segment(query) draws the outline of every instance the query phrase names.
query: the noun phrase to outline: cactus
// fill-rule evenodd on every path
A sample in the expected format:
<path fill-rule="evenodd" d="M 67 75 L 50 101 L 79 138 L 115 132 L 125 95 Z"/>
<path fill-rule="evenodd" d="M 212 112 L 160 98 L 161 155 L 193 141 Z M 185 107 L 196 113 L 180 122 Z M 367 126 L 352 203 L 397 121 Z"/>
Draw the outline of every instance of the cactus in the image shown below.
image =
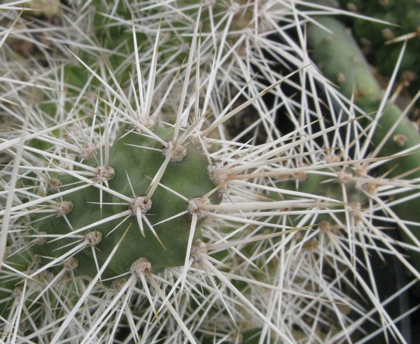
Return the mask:
<path fill-rule="evenodd" d="M 35 253 L 42 256 L 58 258 L 61 254 L 60 247 L 72 243 L 79 233 L 89 237 L 83 240 L 88 241 L 91 236 L 100 236 L 95 257 L 102 265 L 120 239 L 126 228 L 130 228 L 120 245 L 118 254 L 103 273 L 102 278 L 114 278 L 127 272 L 137 258 L 145 258 L 151 263 L 154 272 L 160 272 L 165 268 L 182 265 L 185 260 L 188 241 L 194 242 L 200 237 L 199 230 L 191 232 L 192 214 L 202 199 L 217 205 L 218 199 L 208 173 L 209 162 L 205 155 L 194 147 L 191 143 L 186 147 L 174 144 L 173 130 L 163 129 L 156 129 L 153 133 L 156 137 L 150 137 L 132 130 L 122 133 L 110 150 L 106 165 L 97 167 L 100 157 L 96 156 L 84 162 L 88 166 L 96 167 L 97 172 L 92 171 L 92 186 L 61 197 L 62 201 L 52 204 L 52 208 L 57 210 L 57 216 L 45 218 L 41 213 L 34 220 L 35 232 L 66 239 L 56 241 L 50 245 L 41 245 Z M 97 274 L 95 262 L 91 253 L 84 250 L 74 256 L 79 261 L 77 274 L 93 277 Z M 59 192 L 70 190 L 80 182 L 76 168 L 73 176 L 68 175 L 57 178 L 60 182 Z M 156 176 L 164 162 L 166 166 L 162 176 L 152 182 L 147 178 Z M 103 187 L 106 181 L 106 188 L 95 188 L 94 182 Z M 162 149 L 162 140 L 168 143 Z M 200 222 L 205 218 L 200 214 Z M 74 234 L 76 228 L 80 229 Z M 164 161 L 169 158 L 169 163 Z M 153 186 L 159 184 L 158 188 Z"/>
<path fill-rule="evenodd" d="M 313 57 L 314 61 L 322 64 L 321 68 L 325 75 L 335 82 L 339 84 L 340 90 L 347 97 L 354 95 L 356 104 L 368 113 L 372 113 L 376 116 L 373 121 L 381 130 L 372 132 L 371 139 L 374 148 L 379 147 L 380 151 L 374 154 L 378 156 L 395 156 L 396 158 L 382 164 L 378 169 L 377 173 L 381 175 L 386 174 L 394 179 L 405 174 L 414 180 L 420 177 L 418 169 L 420 162 L 420 156 L 418 150 L 420 146 L 420 136 L 417 129 L 395 104 L 387 102 L 382 105 L 383 97 L 380 87 L 356 43 L 341 23 L 331 18 L 319 18 L 317 22 L 332 31 L 333 35 L 318 27 L 311 26 L 308 37 L 314 50 Z M 391 212 L 404 219 L 416 223 L 420 220 L 418 212 L 412 211 L 403 203 L 397 201 L 406 197 L 416 197 L 416 190 L 407 190 L 396 195 L 393 204 L 389 206 Z M 413 244 L 420 238 L 420 232 L 417 226 L 408 226 L 402 225 L 401 234 L 408 243 Z M 411 252 L 412 258 L 417 270 L 420 271 L 420 256 L 415 252 Z M 374 114 L 376 109 L 382 109 L 380 113 Z M 369 126 L 370 122 L 366 121 L 365 126 Z M 339 76 L 344 80 L 339 82 Z M 383 135 L 382 131 L 388 134 Z"/>
<path fill-rule="evenodd" d="M 0 340 L 7 343 L 246 343 L 355 342 L 379 331 L 383 338 L 404 339 L 377 288 L 371 255 L 395 255 L 418 280 L 420 273 L 398 250 L 403 243 L 388 236 L 375 219 L 385 219 L 390 226 L 406 223 L 405 213 L 393 213 L 382 197 L 418 189 L 418 181 L 398 172 L 376 176 L 368 171 L 374 165 L 393 167 L 400 150 L 370 154 L 371 128 L 365 113 L 356 117 L 354 106 L 310 62 L 303 39 L 299 45 L 289 35 L 290 26 L 303 38 L 302 18 L 312 17 L 312 10 L 319 7 L 308 2 L 305 9 L 295 7 L 293 1 L 220 3 L 212 1 L 119 2 L 65 3 L 57 13 L 43 13 L 47 25 L 27 11 L 21 13 L 10 5 L 0 5 L 5 38 L 1 43 L 1 68 L 7 68 L 1 78 L 2 110 L 11 116 L 10 123 L 2 128 L 1 210 Z M 22 46 L 37 52 L 31 60 L 22 51 Z M 282 121 L 287 121 L 294 130 L 282 132 Z M 273 32 L 282 38 L 277 42 L 268 38 Z M 326 14 L 334 13 L 335 9 L 320 6 Z M 417 251 L 417 242 L 406 248 Z M 284 27 L 276 23 L 280 20 L 289 22 Z M 266 95 L 275 100 L 269 107 Z M 410 202 L 400 197 L 403 206 Z M 248 114 L 252 120 L 241 122 Z"/>
<path fill-rule="evenodd" d="M 416 94 L 420 84 L 418 76 L 420 71 L 417 61 L 417 53 L 420 46 L 418 40 L 412 39 L 418 36 L 418 28 L 420 24 L 420 4 L 416 1 L 374 1 L 370 2 L 356 1 L 349 1 L 339 1 L 342 7 L 351 9 L 355 12 L 356 16 L 351 22 L 351 27 L 358 42 L 362 45 L 362 49 L 366 52 L 367 57 L 375 67 L 377 73 L 385 77 L 389 78 L 399 58 L 399 50 L 394 47 L 396 43 L 409 39 L 404 56 L 400 64 L 398 75 L 399 80 L 405 86 L 412 97 Z M 357 17 L 357 13 L 362 13 L 367 16 L 373 17 L 378 20 L 382 20 L 387 22 L 387 24 L 375 22 L 367 21 Z M 417 102 L 417 109 L 420 104 Z"/>

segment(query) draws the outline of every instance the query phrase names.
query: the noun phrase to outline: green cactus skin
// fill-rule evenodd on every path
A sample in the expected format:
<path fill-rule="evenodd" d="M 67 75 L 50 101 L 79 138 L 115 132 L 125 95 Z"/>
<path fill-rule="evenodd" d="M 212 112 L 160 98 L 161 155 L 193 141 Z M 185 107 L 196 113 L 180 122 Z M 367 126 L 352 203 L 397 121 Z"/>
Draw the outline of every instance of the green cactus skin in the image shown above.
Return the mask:
<path fill-rule="evenodd" d="M 172 190 L 190 200 L 202 197 L 212 192 L 215 187 L 209 178 L 208 169 L 209 161 L 205 155 L 191 144 L 187 144 L 187 154 L 182 161 L 170 162 L 166 169 L 159 186 L 151 198 L 152 205 L 146 216 L 155 229 L 157 235 L 163 244 L 155 237 L 143 219 L 145 238 L 141 232 L 136 215 L 129 215 L 89 228 L 90 232 L 99 231 L 102 235 L 102 241 L 96 246 L 95 254 L 100 266 L 107 258 L 124 233 L 129 228 L 121 245 L 102 277 L 103 279 L 112 278 L 128 272 L 133 262 L 140 258 L 146 258 L 152 265 L 153 272 L 157 273 L 168 267 L 181 266 L 185 262 L 192 217 L 187 211 L 189 203 L 171 192 Z M 110 149 L 109 165 L 115 169 L 115 177 L 108 181 L 110 189 L 131 198 L 146 195 L 151 182 L 165 159 L 160 142 L 146 135 L 132 131 L 123 134 Z M 99 204 L 101 191 L 93 185 L 62 197 L 73 204 L 73 210 L 66 216 L 55 216 L 42 219 L 39 214 L 33 223 L 37 231 L 59 236 L 71 233 L 67 220 L 74 230 L 85 227 L 112 216 L 126 212 L 130 209 L 129 203 L 107 192 L 102 192 L 102 210 Z M 74 256 L 80 264 L 74 273 L 93 277 L 98 273 L 91 249 L 85 249 Z M 63 252 L 59 247 L 76 242 L 74 238 L 67 237 L 63 239 L 38 245 L 36 253 L 42 256 L 59 257 Z M 59 177 L 62 184 L 60 191 L 68 190 L 80 184 L 74 176 L 64 175 Z M 167 140 L 173 137 L 173 129 L 155 129 L 154 133 Z M 209 198 L 214 205 L 220 202 L 215 192 Z M 98 157 L 89 160 L 89 165 L 97 166 Z M 194 240 L 200 237 L 199 227 L 194 234 Z M 183 212 L 183 216 L 173 217 Z M 89 231 L 83 231 L 82 236 Z M 169 221 L 157 224 L 168 219 Z"/>
<path fill-rule="evenodd" d="M 380 87 L 374 77 L 368 64 L 353 38 L 348 32 L 343 24 L 332 18 L 321 17 L 317 19 L 318 23 L 329 29 L 332 33 L 328 32 L 319 26 L 311 25 L 308 30 L 308 41 L 313 51 L 312 58 L 331 81 L 339 85 L 341 91 L 345 96 L 352 97 L 353 92 L 356 104 L 367 113 L 374 114 L 379 107 L 383 96 Z M 404 150 L 420 144 L 420 136 L 417 130 L 407 118 L 403 118 L 399 125 L 393 132 L 381 150 L 379 156 L 389 156 L 399 154 Z M 393 159 L 381 165 L 379 172 L 380 176 L 391 171 L 388 177 L 395 177 L 413 171 L 408 177 L 413 179 L 420 177 L 418 169 L 420 165 L 420 153 L 417 151 L 412 154 Z M 400 117 L 402 113 L 398 107 L 388 102 L 382 115 L 377 124 L 382 130 L 376 130 L 372 138 L 373 147 L 378 145 Z M 401 218 L 409 221 L 420 222 L 420 216 L 415 201 L 411 201 L 411 207 L 406 202 L 392 207 L 393 211 Z M 414 265 L 420 272 L 420 255 L 410 251 Z M 420 239 L 420 228 L 413 226 L 408 226 L 413 234 Z M 405 232 L 401 231 L 402 238 L 411 244 L 412 242 Z M 394 140 L 399 135 L 405 139 L 402 145 Z M 413 190 L 396 196 L 400 198 L 413 194 Z M 366 121 L 365 126 L 371 123 Z"/>

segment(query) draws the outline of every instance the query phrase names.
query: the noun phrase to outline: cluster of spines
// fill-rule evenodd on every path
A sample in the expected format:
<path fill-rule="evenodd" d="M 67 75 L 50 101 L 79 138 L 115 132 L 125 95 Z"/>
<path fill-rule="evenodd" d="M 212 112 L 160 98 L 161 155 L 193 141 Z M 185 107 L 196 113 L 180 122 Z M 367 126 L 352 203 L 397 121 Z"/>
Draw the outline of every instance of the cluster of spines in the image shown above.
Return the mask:
<path fill-rule="evenodd" d="M 356 203 L 349 203 L 347 199 L 342 197 L 347 197 L 347 191 L 355 190 L 354 186 L 361 182 L 359 176 L 368 179 L 366 175 L 360 176 L 349 174 L 348 169 L 338 170 L 332 161 L 338 162 L 333 158 L 329 161 L 325 159 L 327 163 L 323 166 L 323 169 L 318 169 L 310 163 L 309 158 L 306 162 L 306 165 L 297 163 L 298 158 L 293 157 L 294 153 L 298 156 L 302 154 L 301 149 L 304 145 L 304 140 L 301 142 L 298 141 L 284 149 L 272 154 L 272 156 L 265 154 L 265 151 L 275 150 L 278 146 L 280 147 L 285 141 L 280 140 L 274 144 L 257 147 L 254 152 L 252 147 L 234 142 L 231 152 L 226 149 L 226 160 L 235 160 L 234 163 L 211 165 L 210 171 L 211 175 L 210 180 L 216 184 L 219 189 L 226 192 L 228 199 L 235 205 L 223 206 L 218 206 L 216 202 L 207 202 L 207 198 L 200 198 L 198 203 L 195 198 L 190 198 L 190 202 L 183 201 L 183 211 L 188 211 L 191 215 L 196 214 L 197 218 L 207 216 L 212 217 L 218 220 L 219 225 L 215 225 L 214 222 L 210 226 L 221 226 L 218 236 L 213 233 L 219 244 L 215 244 L 200 242 L 195 245 L 190 247 L 192 258 L 191 264 L 196 264 L 209 273 L 211 282 L 205 287 L 223 300 L 223 306 L 229 305 L 227 309 L 228 316 L 223 317 L 223 319 L 235 318 L 229 309 L 233 309 L 236 307 L 230 304 L 229 298 L 223 299 L 222 292 L 217 294 L 217 285 L 215 285 L 214 276 L 223 281 L 224 291 L 235 290 L 234 288 L 230 289 L 229 281 L 227 277 L 232 278 L 232 274 L 219 272 L 212 270 L 208 257 L 208 250 L 213 249 L 217 250 L 226 247 L 233 247 L 231 256 L 240 256 L 245 261 L 244 265 L 251 265 L 258 261 L 258 254 L 256 247 L 271 254 L 272 258 L 277 259 L 277 255 L 281 256 L 287 249 L 299 251 L 304 247 L 303 253 L 313 257 L 318 252 L 319 247 L 315 244 L 316 240 L 315 234 L 317 229 L 323 234 L 331 236 L 331 242 L 338 239 L 333 236 L 338 232 L 335 229 L 339 227 L 349 232 L 353 224 L 363 225 L 364 216 L 364 209 Z M 147 197 L 147 191 L 142 190 L 133 193 L 126 182 L 125 189 L 129 191 L 125 195 L 125 200 L 124 209 L 118 209 L 117 212 L 127 214 L 135 222 L 139 223 L 138 217 L 142 219 L 146 216 L 149 220 L 152 216 L 147 208 L 149 207 L 151 199 L 145 201 L 143 197 Z M 142 256 L 139 261 L 133 257 L 130 262 L 134 262 L 129 266 L 125 266 L 124 269 L 118 269 L 118 272 L 126 272 L 131 273 L 133 280 L 142 279 L 146 277 L 152 284 L 155 283 L 150 271 L 154 271 L 153 264 Z M 96 169 L 97 160 L 91 167 L 96 171 L 90 178 L 91 182 L 103 185 L 103 190 L 108 187 L 106 183 L 112 183 L 111 174 L 107 173 L 112 170 L 107 168 L 103 169 Z M 293 235 L 294 239 L 289 241 L 291 246 L 275 240 L 266 232 L 279 231 L 301 226 L 306 226 L 298 230 L 294 229 L 294 232 L 284 233 L 290 237 Z M 81 180 L 82 172 L 76 168 L 73 172 L 69 172 L 67 177 L 62 177 L 60 189 L 65 189 L 68 182 Z M 53 211 L 58 211 L 57 215 L 61 215 L 58 219 L 63 219 L 67 216 L 65 208 L 69 209 L 68 205 L 70 201 L 63 201 L 52 205 Z M 129 283 L 121 287 L 121 279 L 113 285 L 120 299 L 134 287 Z M 83 247 L 93 247 L 94 240 L 91 236 L 99 238 L 99 231 L 91 230 L 94 234 L 86 236 L 81 235 L 80 239 Z M 328 193 L 320 196 L 317 187 L 324 190 L 323 183 L 334 184 L 333 188 L 334 194 Z M 64 270 L 69 271 L 75 271 L 68 268 L 78 265 L 78 268 L 82 269 L 82 265 L 74 260 L 64 260 Z M 235 244 L 224 242 L 229 240 L 232 226 L 241 241 Z M 296 164 L 287 171 L 283 171 L 281 161 L 285 161 L 285 157 L 281 154 L 288 154 L 286 164 L 293 160 Z M 102 278 L 104 275 L 94 264 L 90 264 L 93 269 L 86 275 Z M 358 200 L 364 204 L 368 203 L 362 190 L 355 188 L 359 196 Z M 239 297 L 240 301 L 253 310 L 258 315 L 259 321 L 265 317 L 244 300 Z M 330 217 L 334 219 L 332 224 L 323 220 L 318 223 L 321 218 L 321 214 L 329 213 Z M 267 333 L 267 328 L 279 331 L 276 327 L 272 328 L 274 323 L 265 321 L 264 329 L 263 333 Z M 283 195 L 289 195 L 299 198 L 296 202 L 294 198 L 288 203 L 280 203 L 284 198 L 288 199 Z M 251 243 L 255 241 L 257 244 L 252 246 L 250 255 L 248 255 L 246 249 L 242 250 L 243 246 Z M 34 227 L 41 229 L 42 219 L 46 214 L 39 215 L 39 221 L 34 221 Z M 88 153 L 80 158 L 84 159 L 92 158 L 91 147 L 87 146 L 85 152 Z M 318 157 L 325 156 L 320 152 L 315 153 L 311 152 L 312 156 L 316 154 L 319 160 L 315 161 L 319 164 L 326 163 Z M 339 207 L 338 211 L 342 216 L 336 216 L 335 212 L 330 210 L 334 203 Z M 326 307 L 333 309 L 334 298 L 332 296 L 326 304 Z M 91 248 L 92 256 L 89 258 L 91 263 L 95 263 L 94 255 L 98 252 Z M 243 199 L 243 193 L 248 198 L 248 202 L 241 204 L 236 200 Z M 340 166 L 350 166 L 354 163 L 345 159 Z M 153 233 L 148 232 L 148 227 L 145 225 L 145 236 L 153 238 Z M 265 228 L 264 236 L 258 237 L 259 232 L 253 232 L 256 228 L 263 232 Z M 241 269 L 240 263 L 236 268 L 246 275 L 248 269 Z M 159 243 L 155 241 L 155 248 L 159 249 L 164 247 Z M 104 200 L 102 204 L 102 211 L 105 212 L 107 207 Z M 100 202 L 94 205 L 95 210 L 101 209 Z M 234 13 L 230 12 L 227 18 L 234 19 Z M 143 235 L 141 229 L 137 228 L 136 233 L 140 233 L 140 239 Z M 49 251 L 46 254 L 51 257 L 57 254 Z M 240 290 L 246 293 L 248 289 L 241 286 Z M 183 254 L 184 260 L 189 258 L 184 250 Z M 182 266 L 186 263 L 181 259 L 178 265 Z M 280 181 L 276 178 L 282 179 L 286 176 L 288 180 L 284 181 Z M 263 194 L 251 195 L 254 191 L 260 192 Z M 314 139 L 316 135 L 311 134 L 307 137 Z M 263 278 L 261 274 L 251 276 L 256 279 L 256 276 Z M 150 176 L 147 182 L 148 186 L 153 176 Z M 272 219 L 266 223 L 266 216 L 268 216 Z M 41 237 L 45 238 L 45 233 L 38 233 Z M 157 318 L 159 318 L 157 310 L 153 310 Z M 150 299 L 150 305 L 157 302 L 154 300 Z M 152 202 L 150 210 L 151 211 L 156 202 Z M 19 299 L 18 288 L 16 294 L 16 299 Z M 331 202 L 324 202 L 328 196 Z M 228 256 L 227 255 L 221 256 L 221 261 Z M 327 281 L 320 279 L 320 285 Z M 278 269 L 279 265 L 274 264 L 274 269 Z M 372 195 L 377 188 L 372 187 Z M 387 182 L 386 180 L 378 181 L 383 184 Z M 115 204 L 120 203 L 113 199 L 111 200 Z M 251 296 L 257 298 L 255 291 Z M 288 342 L 287 336 L 283 338 L 285 342 Z M 234 291 L 232 295 L 237 296 L 237 291 Z M 153 156 L 158 156 L 162 159 L 161 153 Z M 227 239 L 221 236 L 227 233 Z M 101 196 L 94 196 L 95 201 Z M 162 186 L 158 185 L 156 190 L 159 190 Z M 116 175 L 120 176 L 122 174 L 117 171 Z M 304 136 L 302 129 L 299 134 Z M 313 201 L 314 198 L 323 202 Z M 207 172 L 203 174 L 208 179 Z M 256 201 L 257 206 L 250 201 Z M 157 267 L 155 272 L 159 272 L 159 267 Z M 133 137 L 140 134 L 133 133 Z M 215 185 L 211 185 L 211 189 L 215 188 Z M 74 191 L 74 195 L 81 194 Z M 140 198 L 134 196 L 134 194 L 138 194 Z M 304 209 L 297 209 L 300 205 Z M 142 285 L 146 289 L 147 283 Z M 262 259 L 267 257 L 261 254 Z M 194 298 L 194 293 L 191 293 L 191 297 Z M 229 217 L 230 220 L 222 221 Z M 279 237 L 279 233 L 273 233 Z M 44 243 L 42 246 L 48 245 L 48 243 Z M 63 248 L 68 252 L 69 248 Z M 223 266 L 219 269 L 223 272 Z M 181 298 L 182 294 L 181 292 L 178 297 Z M 101 324 L 105 327 L 105 321 Z M 53 215 L 51 218 L 57 220 Z M 96 223 L 93 221 L 87 221 L 91 223 Z M 303 274 L 304 269 L 300 267 Z M 301 322 L 303 328 L 305 323 Z M 315 178 L 320 175 L 322 178 Z M 261 296 L 262 303 L 264 296 Z M 137 150 L 142 150 L 139 146 Z M 158 148 L 162 151 L 162 146 Z M 245 235 L 249 231 L 250 235 Z M 162 275 L 166 272 L 162 270 Z M 305 203 L 306 199 L 310 202 Z M 129 177 L 125 180 L 131 180 Z M 269 193 L 274 190 L 275 193 Z M 237 197 L 240 194 L 242 198 Z M 116 245 L 110 247 L 116 248 Z M 353 263 L 348 262 L 350 266 Z M 89 330 L 90 333 L 95 330 Z M 282 335 L 276 332 L 278 336 Z M 38 156 L 42 156 L 41 152 Z M 217 153 L 213 156 L 217 157 Z M 131 210 L 131 214 L 127 213 Z M 240 223 L 239 227 L 236 223 Z M 133 231 L 131 227 L 129 231 Z M 199 293 L 195 289 L 194 292 Z M 75 304 L 78 302 L 76 298 Z M 357 305 L 353 308 L 357 309 Z M 49 211 L 52 209 L 45 209 Z M 208 160 L 206 166 L 208 166 Z"/>

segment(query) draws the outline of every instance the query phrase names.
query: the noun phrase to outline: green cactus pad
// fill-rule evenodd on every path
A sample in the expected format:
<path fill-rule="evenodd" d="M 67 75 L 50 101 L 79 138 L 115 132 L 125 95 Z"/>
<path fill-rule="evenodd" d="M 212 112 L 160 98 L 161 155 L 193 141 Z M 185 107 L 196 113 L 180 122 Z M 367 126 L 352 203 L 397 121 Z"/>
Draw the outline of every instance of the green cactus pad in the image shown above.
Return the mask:
<path fill-rule="evenodd" d="M 89 232 L 99 231 L 102 235 L 102 241 L 93 249 L 100 268 L 123 236 L 127 232 L 119 248 L 102 276 L 103 279 L 115 277 L 129 272 L 133 262 L 140 258 L 146 258 L 152 265 L 153 272 L 159 272 L 168 267 L 184 265 L 190 232 L 192 216 L 188 211 L 189 202 L 180 197 L 177 193 L 189 200 L 205 196 L 216 188 L 209 178 L 208 169 L 209 160 L 205 155 L 191 144 L 187 144 L 185 157 L 180 161 L 170 161 L 151 199 L 151 207 L 144 215 L 153 227 L 161 242 L 157 239 L 143 219 L 144 237 L 135 214 L 128 214 L 131 203 L 93 185 L 71 193 L 62 197 L 62 201 L 69 201 L 74 205 L 69 215 L 43 218 L 39 214 L 33 224 L 37 231 L 60 236 L 120 214 L 127 214 L 120 217 L 89 228 L 79 234 L 79 238 L 68 237 L 38 245 L 38 254 L 47 257 L 59 257 L 78 244 L 82 237 Z M 152 180 L 165 160 L 161 143 L 155 139 L 135 131 L 125 131 L 110 149 L 109 165 L 115 170 L 115 177 L 107 182 L 110 189 L 131 199 L 146 196 Z M 88 246 L 74 256 L 80 263 L 74 273 L 94 277 L 98 269 L 94 260 L 92 249 Z M 87 183 L 67 174 L 59 177 L 62 184 L 58 191 L 65 191 Z M 153 132 L 166 141 L 170 141 L 174 135 L 172 129 L 157 129 Z M 98 166 L 99 155 L 85 163 L 91 166 Z M 215 192 L 210 197 L 211 203 L 218 203 L 219 199 Z M 194 235 L 194 240 L 202 236 L 198 227 Z"/>

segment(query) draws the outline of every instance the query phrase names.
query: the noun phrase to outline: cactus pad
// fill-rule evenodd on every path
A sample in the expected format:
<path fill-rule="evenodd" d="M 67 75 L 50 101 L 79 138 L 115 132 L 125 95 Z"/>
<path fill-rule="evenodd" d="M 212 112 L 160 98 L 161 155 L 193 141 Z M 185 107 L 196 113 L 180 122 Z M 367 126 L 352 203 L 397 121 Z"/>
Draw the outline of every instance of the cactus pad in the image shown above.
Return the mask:
<path fill-rule="evenodd" d="M 100 268 L 124 234 L 121 244 L 101 278 L 112 278 L 129 272 L 133 262 L 140 258 L 146 258 L 151 264 L 154 272 L 161 272 L 164 268 L 184 265 L 192 220 L 190 200 L 209 196 L 212 203 L 219 203 L 218 196 L 212 191 L 216 188 L 210 180 L 208 170 L 209 161 L 205 154 L 190 144 L 186 145 L 183 158 L 173 159 L 168 163 L 156 189 L 150 199 L 146 197 L 154 177 L 164 165 L 165 157 L 161 141 L 136 131 L 125 131 L 109 150 L 109 168 L 98 169 L 99 175 L 90 178 L 91 183 L 87 183 L 86 178 L 77 178 L 78 174 L 82 175 L 81 171 L 77 170 L 59 177 L 61 184 L 57 192 L 75 191 L 61 196 L 63 204 L 73 204 L 68 215 L 57 205 L 57 215 L 45 217 L 38 215 L 33 224 L 37 232 L 61 237 L 38 246 L 38 255 L 56 258 L 69 250 L 59 248 L 69 244 L 78 245 L 82 238 L 87 245 L 74 256 L 79 262 L 75 274 L 94 277 L 97 273 L 96 259 Z M 173 129 L 157 129 L 153 132 L 168 143 L 173 136 Z M 99 231 L 102 236 L 98 243 L 91 244 L 85 234 Z M 100 157 L 96 156 L 82 163 L 94 167 L 100 165 Z M 196 228 L 194 240 L 200 237 L 200 229 Z M 87 246 L 95 246 L 94 251 Z M 110 174 L 103 179 L 105 172 Z M 199 217 L 198 224 L 203 220 Z M 76 235 L 70 235 L 73 230 Z M 83 185 L 87 187 L 77 189 Z"/>

